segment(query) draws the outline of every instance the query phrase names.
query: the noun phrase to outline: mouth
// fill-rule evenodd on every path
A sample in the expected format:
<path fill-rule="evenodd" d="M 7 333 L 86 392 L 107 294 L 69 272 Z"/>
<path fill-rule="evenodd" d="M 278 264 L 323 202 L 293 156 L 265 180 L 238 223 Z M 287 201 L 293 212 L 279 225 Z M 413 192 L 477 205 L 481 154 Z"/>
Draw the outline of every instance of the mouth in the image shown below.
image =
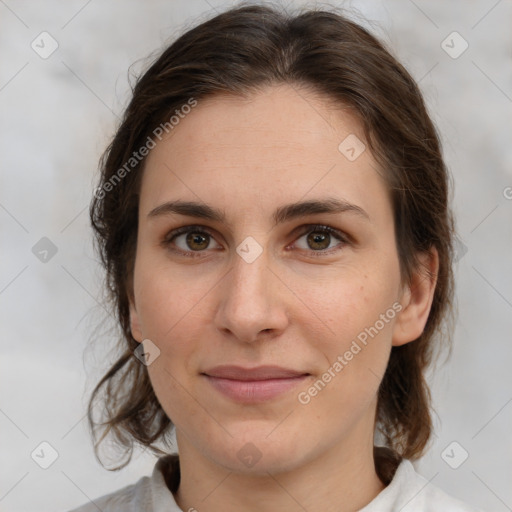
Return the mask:
<path fill-rule="evenodd" d="M 227 398 L 240 403 L 259 403 L 271 400 L 290 391 L 312 375 L 308 373 L 275 366 L 262 366 L 254 368 L 245 368 L 237 366 L 219 366 L 206 371 L 201 374 L 213 388 Z"/>

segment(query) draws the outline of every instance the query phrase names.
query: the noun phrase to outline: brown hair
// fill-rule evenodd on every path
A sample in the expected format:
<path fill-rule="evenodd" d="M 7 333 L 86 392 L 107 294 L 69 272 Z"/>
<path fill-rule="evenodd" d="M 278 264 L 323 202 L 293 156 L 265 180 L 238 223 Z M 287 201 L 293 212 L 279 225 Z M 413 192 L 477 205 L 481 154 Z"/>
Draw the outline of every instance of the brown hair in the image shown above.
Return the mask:
<path fill-rule="evenodd" d="M 127 457 L 125 462 L 112 469 L 121 469 L 131 460 L 135 440 L 158 455 L 165 453 L 155 445 L 165 439 L 173 426 L 154 394 L 146 368 L 133 356 L 138 343 L 133 339 L 130 328 L 129 311 L 138 222 L 138 195 L 144 160 L 125 165 L 155 133 L 155 129 L 192 99 L 199 101 L 220 92 L 243 95 L 269 85 L 285 83 L 309 88 L 340 105 L 350 107 L 360 119 L 370 149 L 380 165 L 391 195 L 402 283 L 410 283 L 413 270 L 419 267 L 418 255 L 434 246 L 439 253 L 439 271 L 431 310 L 423 334 L 414 341 L 392 349 L 388 366 L 379 389 L 376 428 L 383 436 L 386 448 L 376 450 L 376 468 L 382 479 L 388 481 L 400 458 L 417 459 L 422 455 L 431 435 L 430 395 L 424 372 L 433 360 L 435 338 L 452 314 L 453 283 L 452 260 L 453 219 L 448 205 L 449 177 L 442 157 L 439 139 L 415 81 L 383 45 L 365 29 L 336 11 L 309 9 L 294 15 L 268 6 L 245 5 L 224 12 L 187 31 L 165 50 L 137 81 L 129 104 L 115 136 L 102 157 L 100 186 L 91 203 L 90 215 L 103 265 L 106 270 L 107 288 L 122 330 L 121 356 L 97 385 L 90 399 L 88 415 L 97 457 L 99 444 L 111 432 Z M 93 404 L 100 399 L 103 422 L 93 421 Z M 442 338 L 442 347 L 451 345 L 448 331 Z M 97 429 L 102 431 L 101 439 L 96 440 Z"/>

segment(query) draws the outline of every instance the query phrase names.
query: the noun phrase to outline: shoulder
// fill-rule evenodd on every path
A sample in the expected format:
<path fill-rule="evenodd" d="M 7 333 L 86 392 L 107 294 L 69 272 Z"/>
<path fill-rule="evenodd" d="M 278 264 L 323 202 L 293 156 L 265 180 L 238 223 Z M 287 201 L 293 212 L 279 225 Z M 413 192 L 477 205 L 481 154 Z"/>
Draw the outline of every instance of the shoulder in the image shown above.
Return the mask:
<path fill-rule="evenodd" d="M 390 484 L 369 504 L 359 512 L 379 512 L 397 510 L 404 512 L 438 512 L 442 510 L 453 512 L 484 512 L 477 508 L 469 505 L 447 493 L 433 483 L 417 473 L 411 461 L 403 459 L 400 463 Z"/>
<path fill-rule="evenodd" d="M 87 503 L 68 512 L 98 512 L 99 509 L 103 512 L 131 512 L 151 510 L 146 508 L 141 508 L 141 504 L 148 502 L 149 486 L 149 478 L 146 476 L 139 479 L 136 483 L 127 486 L 114 492 L 98 498 L 92 499 Z"/>
<path fill-rule="evenodd" d="M 172 494 L 166 483 L 166 476 L 170 476 L 175 479 L 180 475 L 172 471 L 177 465 L 177 455 L 168 455 L 157 460 L 151 477 L 145 476 L 140 478 L 136 483 L 129 485 L 109 494 L 93 499 L 77 508 L 73 509 L 67 512 L 96 512 L 100 511 L 105 512 L 154 512 L 165 510 L 170 512 L 179 511 Z"/>
<path fill-rule="evenodd" d="M 416 511 L 420 510 L 426 512 L 436 512 L 440 510 L 448 510 L 451 512 L 482 512 L 482 511 L 450 495 L 418 473 L 416 471 L 411 461 L 404 459 L 399 467 L 402 471 L 402 477 L 404 484 L 408 485 L 415 491 L 408 496 L 408 502 L 404 504 L 403 512 Z"/>

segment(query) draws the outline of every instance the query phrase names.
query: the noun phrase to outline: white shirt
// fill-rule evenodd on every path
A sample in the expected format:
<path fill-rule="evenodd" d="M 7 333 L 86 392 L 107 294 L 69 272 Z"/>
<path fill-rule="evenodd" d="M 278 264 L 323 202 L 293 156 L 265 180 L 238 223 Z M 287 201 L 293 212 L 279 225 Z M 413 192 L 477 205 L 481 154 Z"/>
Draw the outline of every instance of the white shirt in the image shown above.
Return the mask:
<path fill-rule="evenodd" d="M 444 492 L 417 473 L 409 460 L 403 459 L 396 470 L 392 480 L 374 499 L 358 512 L 483 512 L 479 509 L 468 505 Z M 156 463 L 151 477 L 144 476 L 135 483 L 68 512 L 98 512 L 98 508 L 103 512 L 184 512 L 178 506 L 171 491 L 167 486 L 163 475 L 168 467 L 168 463 L 174 455 L 167 455 L 159 459 Z"/>

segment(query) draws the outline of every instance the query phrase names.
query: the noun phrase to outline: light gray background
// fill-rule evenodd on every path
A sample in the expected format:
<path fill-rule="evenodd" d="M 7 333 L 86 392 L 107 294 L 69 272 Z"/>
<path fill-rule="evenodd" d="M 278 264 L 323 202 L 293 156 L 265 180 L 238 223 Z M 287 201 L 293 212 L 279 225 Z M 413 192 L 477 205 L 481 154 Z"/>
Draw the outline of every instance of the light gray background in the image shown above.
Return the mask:
<path fill-rule="evenodd" d="M 87 210 L 99 158 L 128 99 L 127 69 L 135 61 L 134 71 L 140 70 L 150 52 L 156 55 L 166 41 L 232 3 L 210 0 L 158 1 L 28 1 L 0 0 L 0 194 L 0 217 L 2 252 L 0 271 L 1 357 L 0 451 L 1 455 L 0 509 L 13 512 L 68 509 L 129 484 L 152 470 L 155 459 L 147 454 L 138 455 L 126 469 L 118 473 L 107 472 L 95 460 L 84 417 L 89 392 L 108 365 L 111 338 L 93 330 L 104 315 L 101 305 L 101 271 L 92 248 Z M 512 109 L 510 1 L 375 1 L 340 3 L 357 10 L 371 21 L 371 27 L 389 43 L 420 84 L 443 139 L 446 158 L 455 180 L 454 208 L 462 244 L 456 273 L 459 310 L 452 361 L 438 368 L 432 380 L 437 433 L 428 456 L 415 465 L 420 473 L 447 492 L 490 511 L 512 510 L 512 382 L 511 371 L 512 285 L 511 256 L 512 181 L 511 116 Z M 53 465 L 43 471 L 30 456 L 43 440 L 50 443 L 60 455 Z M 42 59 L 30 46 L 42 31 L 48 31 L 60 46 L 48 59 Z M 450 57 L 440 45 L 454 30 L 468 42 L 469 47 L 457 60 Z M 44 236 L 55 244 L 59 252 L 45 263 L 36 258 L 31 249 Z M 466 450 L 470 457 L 457 469 L 452 469 L 440 455 L 453 440 L 461 445 L 448 453 L 456 460 Z"/>

